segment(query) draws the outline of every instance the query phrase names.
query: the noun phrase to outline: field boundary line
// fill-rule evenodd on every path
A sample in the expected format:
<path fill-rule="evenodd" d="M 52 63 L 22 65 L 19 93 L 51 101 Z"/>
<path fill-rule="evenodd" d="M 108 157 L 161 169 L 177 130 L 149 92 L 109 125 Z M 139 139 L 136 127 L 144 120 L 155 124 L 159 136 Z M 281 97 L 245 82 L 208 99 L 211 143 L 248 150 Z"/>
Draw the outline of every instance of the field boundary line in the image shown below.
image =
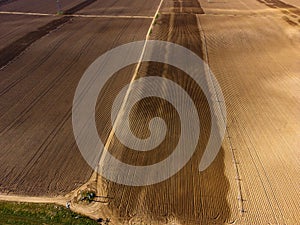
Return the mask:
<path fill-rule="evenodd" d="M 8 11 L 0 11 L 0 14 L 11 15 L 26 15 L 41 16 L 56 16 L 56 14 L 44 13 L 29 12 L 25 12 L 11 11 L 12 12 Z"/>
<path fill-rule="evenodd" d="M 153 16 L 149 16 L 135 15 L 92 15 L 76 14 L 72 14 L 72 17 L 76 17 L 91 18 L 116 18 L 133 19 L 153 19 Z M 65 15 L 63 16 L 67 16 L 69 15 Z"/>
<path fill-rule="evenodd" d="M 152 21 L 150 25 L 146 34 L 145 42 L 139 59 L 134 71 L 132 78 L 129 83 L 129 86 L 127 90 L 121 106 L 119 111 L 117 115 L 114 123 L 104 146 L 104 149 L 108 149 L 110 144 L 112 140 L 114 135 L 114 131 L 117 125 L 119 120 L 120 120 L 120 115 L 123 108 L 124 110 L 124 107 L 128 99 L 130 91 L 131 91 L 133 82 L 137 76 L 139 68 L 140 68 L 147 44 L 148 39 L 149 40 L 152 28 L 155 22 L 156 18 L 158 14 L 162 4 L 164 0 L 161 0 L 155 13 L 153 17 L 152 16 Z M 98 165 L 99 167 L 101 160 L 101 158 L 105 157 L 105 153 L 102 153 Z"/>
<path fill-rule="evenodd" d="M 124 19 L 153 19 L 153 16 L 135 15 L 94 15 L 86 14 L 88 15 L 82 14 L 65 14 L 59 15 L 51 13 L 43 13 L 29 12 L 7 11 L 0 11 L 0 14 L 9 15 L 19 15 L 38 16 L 48 16 L 67 17 L 73 17 L 92 18 L 114 18 L 119 19 L 117 18 Z"/>

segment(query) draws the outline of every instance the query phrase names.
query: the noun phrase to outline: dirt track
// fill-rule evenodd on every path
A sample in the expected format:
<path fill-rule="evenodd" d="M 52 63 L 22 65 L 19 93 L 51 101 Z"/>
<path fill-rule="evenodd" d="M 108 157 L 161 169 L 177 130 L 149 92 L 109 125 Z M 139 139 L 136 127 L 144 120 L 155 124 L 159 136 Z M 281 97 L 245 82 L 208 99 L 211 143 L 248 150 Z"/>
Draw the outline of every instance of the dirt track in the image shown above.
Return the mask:
<path fill-rule="evenodd" d="M 189 48 L 205 60 L 209 65 L 220 84 L 226 101 L 228 132 L 216 160 L 206 171 L 199 173 L 198 166 L 209 135 L 210 122 L 207 102 L 201 90 L 187 75 L 175 68 L 157 63 L 142 63 L 137 76 L 161 76 L 171 79 L 181 85 L 195 102 L 201 121 L 201 136 L 194 156 L 180 172 L 167 181 L 146 187 L 132 187 L 116 184 L 97 176 L 90 179 L 90 187 L 96 188 L 99 195 L 108 195 L 114 198 L 107 204 L 95 203 L 88 207 L 73 203 L 73 208 L 94 217 L 114 217 L 114 223 L 132 223 L 137 222 L 193 224 L 297 224 L 300 219 L 297 209 L 299 202 L 300 169 L 299 154 L 299 77 L 300 37 L 298 7 L 282 7 L 293 2 L 269 1 L 222 1 L 177 1 L 165 0 L 149 38 L 174 42 Z M 34 195 L 53 195 L 66 193 L 78 187 L 90 177 L 91 171 L 80 155 L 75 144 L 70 120 L 73 95 L 78 81 L 89 64 L 104 52 L 123 43 L 144 39 L 150 24 L 151 19 L 111 19 L 73 18 L 62 27 L 36 41 L 20 56 L 0 72 L 1 106 L 0 110 L 1 130 L 1 157 L 0 176 L 1 191 Z M 142 165 L 160 161 L 170 154 L 180 133 L 177 113 L 167 102 L 157 98 L 152 98 L 138 104 L 131 113 L 131 128 L 137 136 L 144 138 L 148 135 L 147 124 L 155 115 L 164 118 L 170 131 L 161 145 L 150 153 L 137 153 L 125 147 L 114 137 L 109 145 L 111 153 L 124 162 Z M 132 77 L 134 65 L 118 72 L 106 85 L 98 100 L 96 121 L 99 135 L 105 141 L 111 132 L 110 107 L 116 94 Z M 147 3 L 143 8 L 135 7 L 132 11 L 117 1 L 116 5 L 110 1 L 103 5 L 98 2 L 87 7 L 78 12 L 83 14 L 142 15 L 153 15 L 159 2 Z"/>

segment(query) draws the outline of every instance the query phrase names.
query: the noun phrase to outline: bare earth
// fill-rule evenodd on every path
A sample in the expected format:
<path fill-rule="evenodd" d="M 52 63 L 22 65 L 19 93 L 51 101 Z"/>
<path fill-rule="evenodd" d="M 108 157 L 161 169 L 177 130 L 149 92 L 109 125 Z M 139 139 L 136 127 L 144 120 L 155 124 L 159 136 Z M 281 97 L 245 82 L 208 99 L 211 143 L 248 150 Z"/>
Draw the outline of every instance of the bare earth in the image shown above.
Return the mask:
<path fill-rule="evenodd" d="M 0 15 L 0 28 L 1 32 L 0 37 L 0 49 L 1 49 L 15 41 L 28 33 L 29 29 L 31 31 L 35 30 L 39 27 L 46 24 L 51 21 L 56 17 L 47 17 L 27 16 L 4 15 Z M 24 26 L 24 23 L 28 24 L 26 25 L 28 26 Z"/>
<path fill-rule="evenodd" d="M 9 11 L 16 12 L 14 11 L 21 12 L 28 12 L 49 13 L 56 13 L 58 8 L 57 9 L 56 1 L 48 0 L 43 0 L 43 4 L 41 4 L 39 0 L 27 0 L 23 1 L 17 0 L 10 0 L 6 1 L 5 0 L 1 1 L 0 6 L 1 11 Z M 64 1 L 60 1 L 61 3 L 61 8 L 62 10 L 66 10 L 80 3 L 84 2 L 84 0 L 66 0 Z"/>
<path fill-rule="evenodd" d="M 36 41 L 0 71 L 0 192 L 0 200 L 42 202 L 52 202 L 63 205 L 68 200 L 72 201 L 72 209 L 92 217 L 110 217 L 113 224 L 283 224 L 295 225 L 299 223 L 300 188 L 300 122 L 300 63 L 300 6 L 297 0 L 232 0 L 224 1 L 218 0 L 182 1 L 164 0 L 160 9 L 158 0 L 142 4 L 138 1 L 108 1 L 104 3 L 97 1 L 81 9 L 77 14 L 114 15 L 136 15 L 153 16 L 158 8 L 160 14 L 152 28 L 150 26 L 152 18 L 72 18 L 61 26 Z M 78 82 L 85 70 L 98 56 L 118 45 L 145 38 L 174 42 L 190 49 L 205 60 L 216 77 L 223 91 L 227 113 L 227 133 L 218 156 L 208 169 L 200 173 L 198 166 L 209 136 L 210 124 L 210 114 L 207 102 L 200 88 L 186 74 L 173 67 L 157 63 L 141 63 L 136 79 L 146 76 L 163 76 L 181 85 L 192 98 L 199 113 L 201 125 L 201 135 L 194 156 L 179 173 L 167 180 L 158 184 L 141 187 L 120 185 L 106 180 L 92 171 L 81 156 L 72 134 L 71 111 L 73 96 Z M 135 64 L 119 71 L 105 86 L 98 99 L 96 121 L 99 134 L 115 157 L 127 163 L 142 165 L 152 164 L 166 158 L 174 148 L 180 134 L 179 116 L 169 103 L 158 98 L 143 100 L 133 108 L 130 118 L 132 131 L 140 138 L 148 137 L 148 121 L 155 116 L 163 117 L 168 127 L 168 134 L 160 146 L 149 153 L 138 153 L 123 146 L 111 132 L 110 112 L 112 103 L 119 90 L 130 81 L 134 73 Z M 20 29 L 18 20 L 29 16 L 3 16 L 7 22 L 14 18 L 5 32 L 1 29 L 1 46 L 9 45 L 8 37 L 20 36 L 43 25 L 54 17 L 46 17 L 30 20 L 33 25 L 23 25 Z M 95 190 L 98 196 L 111 196 L 107 203 L 94 202 L 89 205 L 76 203 L 76 197 L 79 191 L 88 188 Z M 19 11 L 49 12 L 36 2 L 33 9 L 18 0 L 0 6 L 0 11 L 8 11 L 10 7 L 19 7 Z M 162 82 L 161 89 L 168 92 Z M 145 36 L 151 28 L 151 36 Z"/>
<path fill-rule="evenodd" d="M 245 212 L 240 219 L 239 224 L 298 224 L 300 216 L 297 207 L 299 203 L 300 165 L 299 140 L 300 130 L 299 117 L 300 113 L 299 76 L 300 38 L 299 25 L 295 26 L 289 24 L 282 17 L 286 14 L 279 12 L 271 16 L 263 14 L 250 16 L 229 15 L 225 16 L 197 16 L 205 35 L 210 66 L 222 87 L 226 102 L 228 117 L 228 128 L 230 139 L 225 141 L 224 146 L 225 150 L 225 172 L 231 183 L 229 193 L 227 198 L 232 210 L 231 218 L 238 218 L 238 207 L 233 196 L 239 192 L 235 183 L 236 172 L 229 167 L 230 156 L 226 154 L 230 152 L 229 140 L 231 144 L 238 163 L 237 165 L 241 181 L 241 193 Z M 247 6 L 251 12 L 256 10 L 256 1 L 247 1 Z"/>
<path fill-rule="evenodd" d="M 33 44 L 19 57 L 1 71 L 1 105 L 0 109 L 1 121 L 1 161 L 6 163 L 1 163 L 1 191 L 37 195 L 66 193 L 83 184 L 91 175 L 91 170 L 81 156 L 76 146 L 72 130 L 71 117 L 72 102 L 75 89 L 84 71 L 97 57 L 113 47 L 135 40 L 141 40 L 145 35 L 150 23 L 150 19 L 112 19 L 98 19 L 76 18 L 63 25 L 63 28 L 53 31 Z M 132 73 L 129 69 L 123 77 L 128 73 L 128 80 Z M 74 46 L 69 43 L 76 43 Z"/>

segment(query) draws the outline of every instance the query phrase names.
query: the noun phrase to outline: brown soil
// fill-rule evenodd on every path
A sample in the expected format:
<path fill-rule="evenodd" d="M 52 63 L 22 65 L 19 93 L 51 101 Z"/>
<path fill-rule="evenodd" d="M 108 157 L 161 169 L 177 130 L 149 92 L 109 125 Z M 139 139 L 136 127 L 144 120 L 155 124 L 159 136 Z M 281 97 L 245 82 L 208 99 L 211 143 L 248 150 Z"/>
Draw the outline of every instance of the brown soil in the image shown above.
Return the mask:
<path fill-rule="evenodd" d="M 0 2 L 0 11 L 7 11 L 28 12 L 49 13 L 56 13 L 57 11 L 57 6 L 56 1 L 50 0 L 43 0 L 43 1 L 42 5 L 39 0 L 25 0 L 27 1 L 19 0 L 8 0 L 6 1 L 4 0 L 2 4 Z M 62 0 L 60 1 L 61 5 L 63 11 L 67 10 L 75 6 L 84 2 L 87 2 L 84 0 Z"/>
<path fill-rule="evenodd" d="M 0 15 L 0 31 L 1 29 L 0 38 L 0 50 L 7 46 L 26 35 L 28 32 L 36 30 L 40 27 L 41 27 L 53 20 L 58 19 L 55 17 L 50 17 L 52 16 L 47 17 L 22 15 Z M 24 27 L 24 23 L 28 25 Z"/>
<path fill-rule="evenodd" d="M 105 179 L 92 172 L 79 153 L 72 133 L 71 110 L 74 92 L 79 80 L 87 67 L 99 56 L 108 50 L 121 44 L 145 38 L 151 19 L 83 18 L 72 18 L 62 27 L 35 41 L 17 58 L 0 72 L 1 105 L 0 110 L 0 162 L 0 177 L 1 191 L 17 194 L 47 196 L 66 195 L 55 200 L 59 203 L 72 199 L 72 209 L 93 217 L 111 217 L 113 224 L 292 224 L 297 224 L 300 219 L 298 211 L 299 199 L 299 130 L 299 75 L 300 39 L 298 27 L 292 26 L 282 19 L 283 14 L 293 21 L 298 18 L 286 13 L 295 12 L 283 4 L 292 4 L 279 1 L 236 0 L 220 1 L 216 0 L 180 1 L 165 0 L 152 30 L 150 38 L 178 43 L 190 49 L 207 62 L 218 80 L 224 94 L 227 111 L 227 132 L 218 156 L 208 169 L 199 173 L 198 166 L 210 133 L 210 114 L 205 96 L 192 79 L 176 68 L 158 63 L 142 63 L 137 78 L 145 76 L 161 76 L 171 79 L 183 87 L 195 102 L 201 120 L 201 135 L 194 155 L 184 168 L 171 178 L 158 184 L 142 187 L 133 187 L 116 184 Z M 130 116 L 132 131 L 141 138 L 148 136 L 148 121 L 155 116 L 161 116 L 166 121 L 169 131 L 163 143 L 149 154 L 136 152 L 123 146 L 114 136 L 110 139 L 112 125 L 110 121 L 111 105 L 119 90 L 131 80 L 136 65 L 131 65 L 114 74 L 98 97 L 96 120 L 98 131 L 103 142 L 107 141 L 111 153 L 117 158 L 125 162 L 138 165 L 148 165 L 166 158 L 172 150 L 180 133 L 179 116 L 169 103 L 159 98 L 149 98 L 138 103 L 133 109 Z M 102 4 L 98 1 L 78 12 L 84 14 L 141 15 L 154 15 L 159 2 L 146 2 L 143 7 L 137 2 L 128 2 L 132 7 L 122 5 L 121 1 L 108 1 Z M 75 202 L 80 189 L 94 189 L 98 196 L 110 196 L 108 203 L 94 202 L 89 205 Z M 18 196 L 10 197 L 1 197 L 8 200 L 16 200 Z M 162 82 L 161 89 L 166 88 Z M 31 199 L 19 198 L 26 201 Z"/>
<path fill-rule="evenodd" d="M 243 16 L 239 15 L 205 16 L 197 16 L 204 32 L 207 48 L 209 65 L 221 85 L 226 102 L 228 117 L 228 130 L 230 139 L 226 139 L 223 146 L 225 151 L 225 173 L 230 183 L 230 187 L 227 197 L 231 210 L 231 220 L 237 220 L 237 224 L 297 224 L 299 220 L 299 214 L 296 209 L 299 202 L 299 192 L 297 188 L 299 181 L 299 159 L 299 125 L 299 97 L 297 89 L 299 82 L 299 50 L 300 36 L 297 27 L 288 25 L 277 13 L 272 16 Z M 230 168 L 230 143 L 234 151 L 237 160 L 240 179 L 241 191 L 236 184 L 236 172 Z M 244 213 L 240 217 L 240 208 L 235 201 L 240 191 L 242 195 Z M 257 6 L 253 0 L 248 2 L 249 11 L 255 13 Z M 222 5 L 216 3 L 218 8 Z"/>
<path fill-rule="evenodd" d="M 71 120 L 71 111 L 74 92 L 79 80 L 87 67 L 99 56 L 115 46 L 134 40 L 142 39 L 145 35 L 150 22 L 147 18 L 134 20 L 128 19 L 91 19 L 77 18 L 71 20 L 60 29 L 54 31 L 33 44 L 19 57 L 1 71 L 1 105 L 0 109 L 1 128 L 1 159 L 2 163 L 0 167 L 1 173 L 0 183 L 2 192 L 22 193 L 33 195 L 52 195 L 66 193 L 78 187 L 90 177 L 92 171 L 80 155 L 73 136 Z M 68 43 L 77 43 L 72 46 Z"/>
<path fill-rule="evenodd" d="M 16 40 L 12 43 L 1 49 L 0 54 L 0 68 L 4 67 L 5 66 L 16 57 L 19 55 L 27 48 L 33 43 L 49 33 L 54 30 L 58 28 L 67 22 L 73 17 L 62 17 L 58 19 L 52 21 L 42 26 L 37 28 L 37 30 L 28 33 L 20 38 Z M 70 15 L 95 2 L 95 0 L 87 0 L 81 3 L 80 3 L 65 11 L 64 14 L 69 15 Z"/>
<path fill-rule="evenodd" d="M 154 15 L 158 5 L 160 1 L 158 0 L 149 1 L 131 0 L 116 0 L 114 1 L 97 1 L 93 4 L 88 7 L 86 7 L 78 12 L 80 14 L 111 15 L 126 15 L 133 16 L 137 15 L 148 16 L 152 16 Z"/>

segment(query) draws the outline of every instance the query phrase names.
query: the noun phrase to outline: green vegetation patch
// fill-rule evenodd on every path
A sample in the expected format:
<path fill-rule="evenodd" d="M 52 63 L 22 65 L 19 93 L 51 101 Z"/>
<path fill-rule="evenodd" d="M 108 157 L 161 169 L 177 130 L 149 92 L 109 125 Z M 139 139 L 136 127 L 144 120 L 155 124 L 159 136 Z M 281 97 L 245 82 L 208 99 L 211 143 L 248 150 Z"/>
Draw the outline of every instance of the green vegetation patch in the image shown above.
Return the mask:
<path fill-rule="evenodd" d="M 90 190 L 84 190 L 86 191 L 81 191 L 80 194 L 80 201 L 85 201 L 89 203 L 91 203 L 93 201 L 96 196 L 95 192 Z"/>
<path fill-rule="evenodd" d="M 61 11 L 57 11 L 57 15 L 63 15 L 64 13 L 64 11 L 60 10 Z"/>
<path fill-rule="evenodd" d="M 64 207 L 53 204 L 45 204 L 27 203 L 5 202 L 0 202 L 0 224 L 15 224 L 19 225 L 40 224 L 38 225 L 47 224 L 67 224 L 74 225 L 80 224 L 89 225 L 98 224 L 97 222 L 89 218 L 75 213 L 69 210 Z"/>

